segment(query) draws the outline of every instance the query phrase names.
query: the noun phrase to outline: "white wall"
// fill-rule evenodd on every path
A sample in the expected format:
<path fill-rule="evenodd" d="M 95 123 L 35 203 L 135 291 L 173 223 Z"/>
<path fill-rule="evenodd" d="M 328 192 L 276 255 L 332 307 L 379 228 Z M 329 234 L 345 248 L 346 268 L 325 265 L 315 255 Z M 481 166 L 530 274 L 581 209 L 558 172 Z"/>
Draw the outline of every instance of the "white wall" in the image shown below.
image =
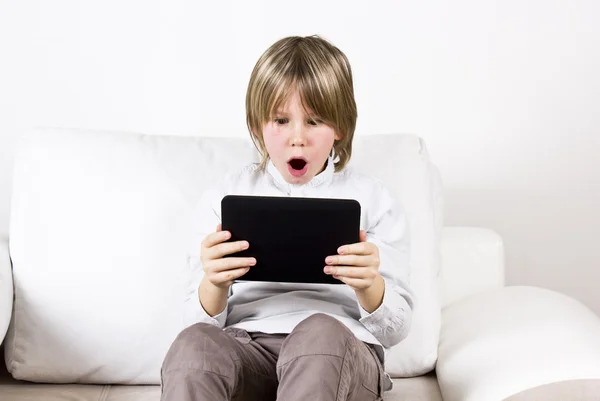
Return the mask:
<path fill-rule="evenodd" d="M 244 98 L 248 77 L 257 58 L 271 43 L 283 36 L 319 33 L 344 50 L 353 65 L 359 114 L 357 135 L 396 132 L 415 133 L 425 138 L 433 158 L 442 171 L 446 186 L 447 224 L 489 226 L 506 238 L 509 284 L 536 284 L 573 295 L 600 313 L 600 295 L 595 290 L 600 280 L 600 24 L 600 2 L 592 0 L 512 1 L 343 1 L 336 2 L 304 1 L 293 6 L 274 1 L 205 2 L 189 1 L 18 1 L 0 0 L 0 233 L 8 230 L 12 160 L 16 137 L 33 126 L 58 126 L 123 130 L 159 134 L 247 136 L 244 120 Z"/>

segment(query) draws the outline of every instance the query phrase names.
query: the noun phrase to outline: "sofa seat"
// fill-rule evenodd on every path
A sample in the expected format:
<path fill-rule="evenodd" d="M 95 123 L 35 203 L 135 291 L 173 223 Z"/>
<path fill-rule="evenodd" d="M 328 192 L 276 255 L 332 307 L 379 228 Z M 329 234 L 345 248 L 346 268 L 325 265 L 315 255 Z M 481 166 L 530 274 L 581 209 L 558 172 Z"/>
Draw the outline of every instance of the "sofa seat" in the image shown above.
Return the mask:
<path fill-rule="evenodd" d="M 48 401 L 158 401 L 160 397 L 160 385 L 141 385 L 137 386 L 125 385 L 98 385 L 76 384 L 50 384 L 30 383 L 13 379 L 6 369 L 5 364 L 0 364 L 0 400 L 21 401 L 41 400 Z M 393 390 L 385 393 L 384 401 L 443 401 L 435 373 L 431 373 L 427 375 L 411 378 L 394 379 L 394 386 Z"/>

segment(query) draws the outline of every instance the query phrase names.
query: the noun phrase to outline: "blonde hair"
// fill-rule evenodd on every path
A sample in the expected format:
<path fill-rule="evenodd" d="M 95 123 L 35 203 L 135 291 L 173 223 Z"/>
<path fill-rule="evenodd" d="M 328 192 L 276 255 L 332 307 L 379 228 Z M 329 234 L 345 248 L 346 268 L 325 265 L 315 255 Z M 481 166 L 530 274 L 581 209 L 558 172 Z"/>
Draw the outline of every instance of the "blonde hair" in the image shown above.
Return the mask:
<path fill-rule="evenodd" d="M 357 116 L 357 110 L 354 95 L 352 73 L 349 61 L 342 51 L 317 35 L 304 37 L 294 36 L 280 39 L 268 48 L 258 60 L 251 74 L 246 96 L 246 121 L 253 141 L 262 158 L 260 167 L 264 169 L 269 159 L 263 137 L 263 125 L 273 117 L 273 112 L 284 105 L 293 88 L 298 91 L 303 107 L 312 111 L 328 125 L 334 128 L 342 139 L 334 141 L 333 150 L 337 161 L 334 160 L 335 171 L 341 171 L 351 158 L 352 144 Z"/>

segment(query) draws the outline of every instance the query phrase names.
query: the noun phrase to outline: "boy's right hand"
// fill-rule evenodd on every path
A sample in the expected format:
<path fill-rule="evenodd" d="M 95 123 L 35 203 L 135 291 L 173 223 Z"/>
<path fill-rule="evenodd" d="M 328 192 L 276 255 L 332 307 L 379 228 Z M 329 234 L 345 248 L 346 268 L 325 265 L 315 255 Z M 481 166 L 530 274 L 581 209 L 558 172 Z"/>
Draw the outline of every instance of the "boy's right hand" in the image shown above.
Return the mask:
<path fill-rule="evenodd" d="M 222 231 L 220 223 L 216 232 L 207 235 L 201 244 L 201 260 L 205 276 L 209 282 L 215 286 L 223 289 L 227 289 L 232 285 L 234 281 L 248 272 L 251 266 L 256 264 L 256 258 L 230 257 L 224 258 L 224 256 L 238 252 L 246 249 L 250 246 L 247 241 L 226 242 L 231 236 L 230 232 Z"/>

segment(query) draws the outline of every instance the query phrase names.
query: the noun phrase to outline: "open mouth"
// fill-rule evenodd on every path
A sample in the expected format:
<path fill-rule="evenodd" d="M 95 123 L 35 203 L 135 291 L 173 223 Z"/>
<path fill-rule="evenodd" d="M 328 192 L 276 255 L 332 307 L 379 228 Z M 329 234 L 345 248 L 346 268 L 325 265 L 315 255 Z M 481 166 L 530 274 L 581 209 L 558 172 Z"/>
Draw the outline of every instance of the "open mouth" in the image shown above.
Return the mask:
<path fill-rule="evenodd" d="M 305 160 L 300 158 L 293 158 L 287 163 L 289 163 L 291 167 L 295 170 L 302 170 L 306 165 L 307 164 Z"/>
<path fill-rule="evenodd" d="M 288 167 L 291 174 L 297 177 L 301 176 L 305 174 L 307 169 L 307 162 L 304 158 L 298 157 L 293 157 L 295 158 L 291 158 L 288 162 Z"/>

